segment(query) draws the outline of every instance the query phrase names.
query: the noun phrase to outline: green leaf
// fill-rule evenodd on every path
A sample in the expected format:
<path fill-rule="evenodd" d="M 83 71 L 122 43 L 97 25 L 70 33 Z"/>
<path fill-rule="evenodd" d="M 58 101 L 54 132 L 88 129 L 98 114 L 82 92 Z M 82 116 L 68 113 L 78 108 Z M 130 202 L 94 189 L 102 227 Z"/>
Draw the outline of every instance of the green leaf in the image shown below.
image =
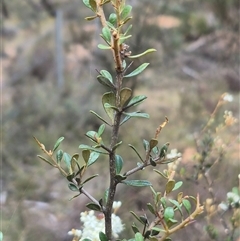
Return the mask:
<path fill-rule="evenodd" d="M 155 209 L 154 208 L 151 203 L 147 203 L 148 210 L 153 214 L 156 215 Z"/>
<path fill-rule="evenodd" d="M 106 235 L 104 234 L 106 233 L 100 232 L 99 233 L 99 237 L 100 241 L 108 241 L 108 239 Z"/>
<path fill-rule="evenodd" d="M 165 209 L 167 203 L 166 200 L 166 198 L 165 197 L 161 197 L 160 202 L 161 200 L 161 203 Z"/>
<path fill-rule="evenodd" d="M 175 185 L 175 180 L 169 180 L 166 185 L 165 189 L 167 194 L 169 194 L 173 189 Z"/>
<path fill-rule="evenodd" d="M 71 157 L 68 153 L 64 152 L 63 157 L 63 159 L 68 169 L 70 170 L 71 166 Z"/>
<path fill-rule="evenodd" d="M 121 43 L 125 42 L 125 40 L 131 37 L 132 37 L 132 35 L 128 35 L 128 36 L 121 35 L 119 38 L 119 44 L 123 44 Z"/>
<path fill-rule="evenodd" d="M 133 211 L 130 211 L 130 212 L 140 223 L 145 224 Z"/>
<path fill-rule="evenodd" d="M 94 115 L 106 124 L 110 126 L 110 124 L 108 122 L 95 112 L 91 110 L 90 109 L 90 113 L 94 114 Z"/>
<path fill-rule="evenodd" d="M 75 170 L 76 165 L 80 166 L 79 165 L 78 162 L 79 154 L 78 153 L 74 154 L 71 158 L 71 168 L 73 173 Z"/>
<path fill-rule="evenodd" d="M 144 241 L 144 238 L 140 232 L 136 232 L 138 233 L 135 233 L 135 241 Z"/>
<path fill-rule="evenodd" d="M 97 9 L 97 7 L 96 0 L 89 0 L 89 5 L 90 3 L 91 8 L 95 13 Z"/>
<path fill-rule="evenodd" d="M 106 21 L 107 26 L 112 30 L 117 31 L 116 27 L 114 25 L 108 21 Z"/>
<path fill-rule="evenodd" d="M 90 0 L 83 0 L 83 2 L 85 6 L 93 11 L 94 11 L 90 3 Z"/>
<path fill-rule="evenodd" d="M 123 120 L 121 121 L 120 125 L 121 125 L 128 121 L 131 117 L 129 116 L 125 116 Z"/>
<path fill-rule="evenodd" d="M 150 156 L 150 164 L 155 167 L 157 164 Z"/>
<path fill-rule="evenodd" d="M 111 33 L 108 27 L 104 27 L 102 30 L 102 35 L 105 41 L 110 44 L 111 42 Z"/>
<path fill-rule="evenodd" d="M 129 186 L 141 187 L 152 186 L 152 184 L 147 180 L 125 180 L 121 182 Z"/>
<path fill-rule="evenodd" d="M 113 125 L 114 119 L 115 110 L 111 108 L 107 108 L 106 109 L 105 104 L 109 104 L 110 106 L 114 106 L 115 104 L 115 96 L 113 92 L 106 92 L 102 97 L 102 103 L 105 111 L 111 120 Z"/>
<path fill-rule="evenodd" d="M 191 212 L 191 205 L 190 201 L 186 199 L 182 199 L 182 203 L 189 215 Z"/>
<path fill-rule="evenodd" d="M 174 209 L 171 207 L 167 207 L 164 211 L 164 218 L 166 222 L 170 219 L 174 217 Z"/>
<path fill-rule="evenodd" d="M 138 117 L 145 118 L 149 118 L 149 114 L 145 113 L 134 112 L 130 113 L 122 112 L 126 115 L 132 117 Z"/>
<path fill-rule="evenodd" d="M 109 189 L 106 189 L 104 193 L 104 202 L 107 203 L 109 194 Z"/>
<path fill-rule="evenodd" d="M 180 182 L 175 183 L 175 185 L 173 189 L 171 190 L 174 191 L 178 189 L 182 186 L 183 182 L 182 181 L 178 181 Z"/>
<path fill-rule="evenodd" d="M 103 133 L 105 129 L 105 124 L 103 124 L 99 127 L 98 132 L 98 136 L 100 137 Z"/>
<path fill-rule="evenodd" d="M 111 13 L 109 17 L 109 22 L 113 25 L 115 25 L 117 21 L 117 15 L 115 13 Z"/>
<path fill-rule="evenodd" d="M 183 215 L 181 206 L 180 206 L 179 202 L 175 200 L 169 199 L 170 202 L 175 205 L 181 214 L 182 215 Z"/>
<path fill-rule="evenodd" d="M 128 5 L 125 5 L 122 11 L 120 16 L 122 21 L 123 21 L 127 18 L 130 13 L 132 9 L 132 6 Z"/>
<path fill-rule="evenodd" d="M 95 211 L 101 211 L 101 207 L 98 205 L 94 203 L 89 203 L 85 206 L 88 208 Z"/>
<path fill-rule="evenodd" d="M 49 161 L 45 158 L 40 155 L 37 155 L 37 157 L 44 161 L 52 166 L 56 166 L 54 164 Z"/>
<path fill-rule="evenodd" d="M 58 165 L 61 161 L 63 156 L 63 151 L 62 150 L 58 150 L 56 154 L 56 158 Z"/>
<path fill-rule="evenodd" d="M 88 150 L 83 150 L 82 152 L 82 156 L 86 164 L 87 164 L 90 156 L 90 151 Z"/>
<path fill-rule="evenodd" d="M 121 174 L 117 174 L 115 177 L 116 181 L 119 183 L 126 179 L 127 177 L 126 176 Z"/>
<path fill-rule="evenodd" d="M 56 150 L 64 139 L 64 137 L 60 137 L 56 142 L 53 149 L 53 152 Z"/>
<path fill-rule="evenodd" d="M 106 78 L 112 83 L 113 83 L 113 79 L 111 74 L 107 71 L 105 70 L 101 70 L 100 72 L 102 76 Z"/>
<path fill-rule="evenodd" d="M 151 235 L 154 236 L 158 235 L 162 230 L 160 228 L 154 227 L 151 229 Z"/>
<path fill-rule="evenodd" d="M 149 145 L 150 143 L 150 150 L 152 150 L 156 145 L 157 147 L 158 141 L 157 139 L 151 139 Z"/>
<path fill-rule="evenodd" d="M 129 74 L 124 76 L 125 78 L 126 76 L 126 78 L 135 76 L 139 74 L 145 69 L 146 69 L 146 67 L 150 64 L 148 63 L 143 63 L 143 64 L 139 66 L 139 67 Z"/>
<path fill-rule="evenodd" d="M 95 142 L 97 142 L 97 138 L 99 137 L 97 133 L 98 132 L 92 131 L 88 131 L 86 134 L 87 137 L 91 140 Z"/>
<path fill-rule="evenodd" d="M 149 142 L 147 140 L 143 139 L 143 145 L 146 152 L 150 151 L 149 150 Z"/>
<path fill-rule="evenodd" d="M 140 155 L 137 150 L 133 145 L 129 144 L 128 145 L 129 147 L 133 149 L 143 163 L 144 163 L 144 161 Z"/>
<path fill-rule="evenodd" d="M 75 173 L 71 173 L 73 174 L 70 174 L 66 177 L 69 182 L 72 182 L 72 180 L 75 176 Z"/>
<path fill-rule="evenodd" d="M 131 99 L 125 109 L 129 108 L 129 107 L 138 105 L 139 104 L 144 101 L 147 97 L 143 95 L 139 95 L 141 96 L 136 96 Z"/>
<path fill-rule="evenodd" d="M 80 184 L 82 184 L 86 183 L 92 179 L 98 176 L 98 174 L 96 174 L 88 178 L 84 181 Z"/>
<path fill-rule="evenodd" d="M 93 241 L 91 239 L 85 238 L 81 241 Z"/>
<path fill-rule="evenodd" d="M 92 147 L 84 144 L 82 144 L 78 146 L 80 147 L 78 148 L 88 150 L 99 153 L 104 154 L 108 154 L 108 152 L 103 151 L 97 148 Z"/>
<path fill-rule="evenodd" d="M 129 25 L 129 26 L 125 32 L 124 35 L 128 35 L 126 34 L 131 30 L 132 26 L 133 25 Z"/>
<path fill-rule="evenodd" d="M 111 49 L 111 46 L 107 45 L 99 44 L 97 45 L 99 49 L 106 50 Z"/>
<path fill-rule="evenodd" d="M 105 77 L 101 75 L 98 75 L 97 78 L 98 82 L 104 86 L 108 87 L 112 89 L 115 89 L 115 87 L 113 83 L 108 79 Z"/>
<path fill-rule="evenodd" d="M 168 177 L 163 173 L 156 169 L 153 169 L 153 171 L 154 171 L 166 179 L 168 179 Z"/>
<path fill-rule="evenodd" d="M 85 17 L 85 20 L 89 21 L 93 20 L 99 16 L 95 15 L 93 16 Z"/>
<path fill-rule="evenodd" d="M 131 55 L 127 57 L 132 59 L 141 57 L 149 53 L 157 51 L 156 49 L 149 49 L 144 52 L 140 54 L 136 55 Z"/>
<path fill-rule="evenodd" d="M 139 230 L 135 224 L 133 223 L 131 227 L 132 227 L 133 232 L 135 233 L 139 232 Z"/>
<path fill-rule="evenodd" d="M 168 149 L 168 148 L 170 144 L 168 141 L 167 143 L 166 143 L 161 147 L 160 152 L 160 156 L 159 154 L 160 159 L 164 157 L 165 159 Z"/>
<path fill-rule="evenodd" d="M 100 153 L 93 151 L 92 151 L 89 158 L 87 165 L 88 166 L 89 166 L 95 163 L 100 155 Z"/>
<path fill-rule="evenodd" d="M 179 222 L 175 219 L 169 218 L 167 222 L 168 227 L 170 227 Z"/>
<path fill-rule="evenodd" d="M 104 106 L 105 109 L 109 108 L 114 110 L 117 111 L 118 111 L 118 108 L 115 106 L 108 104 L 110 103 L 105 103 Z"/>
<path fill-rule="evenodd" d="M 116 169 L 116 174 L 119 174 L 121 172 L 123 165 L 123 160 L 121 156 L 119 155 L 115 155 L 115 159 Z"/>
<path fill-rule="evenodd" d="M 117 143 L 113 146 L 112 151 L 114 151 L 124 142 L 121 141 Z"/>
<path fill-rule="evenodd" d="M 73 183 L 69 183 L 68 186 L 71 191 L 75 191 L 79 192 L 79 188 Z"/>
<path fill-rule="evenodd" d="M 131 97 L 132 95 L 132 90 L 129 88 L 123 88 L 122 90 L 121 88 L 120 94 L 121 106 L 123 107 Z"/>
<path fill-rule="evenodd" d="M 159 149 L 156 145 L 152 150 L 152 151 L 157 157 L 159 154 Z"/>

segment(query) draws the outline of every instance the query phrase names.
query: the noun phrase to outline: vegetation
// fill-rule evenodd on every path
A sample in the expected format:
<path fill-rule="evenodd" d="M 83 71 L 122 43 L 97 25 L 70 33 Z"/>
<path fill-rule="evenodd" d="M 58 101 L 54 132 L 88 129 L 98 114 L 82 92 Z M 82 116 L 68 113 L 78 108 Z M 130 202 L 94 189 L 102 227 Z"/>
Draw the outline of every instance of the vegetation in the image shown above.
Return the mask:
<path fill-rule="evenodd" d="M 38 200 L 57 203 L 58 207 L 65 206 L 65 195 L 69 195 L 62 180 L 52 169 L 32 160 L 37 150 L 31 141 L 33 132 L 39 145 L 47 155 L 39 157 L 57 168 L 66 178 L 70 189 L 80 196 L 67 203 L 68 208 L 60 212 L 71 220 L 70 207 L 84 200 L 84 195 L 93 202 L 86 206 L 94 211 L 80 213 L 83 227 L 78 223 L 69 223 L 68 228 L 77 227 L 69 233 L 74 235 L 74 241 L 85 235 L 79 228 L 83 231 L 87 229 L 87 217 L 101 226 L 105 219 L 106 226 L 100 236 L 101 241 L 119 235 L 120 239 L 134 237 L 138 240 L 145 238 L 163 240 L 170 235 L 174 241 L 174 231 L 185 237 L 197 232 L 203 233 L 207 237 L 217 240 L 224 235 L 225 240 L 236 240 L 238 236 L 239 195 L 237 177 L 239 173 L 238 164 L 238 130 L 235 116 L 238 110 L 237 96 L 239 92 L 233 92 L 231 80 L 221 85 L 211 81 L 212 76 L 205 73 L 194 71 L 195 67 L 202 69 L 192 52 L 200 48 L 189 46 L 187 56 L 176 51 L 185 43 L 199 38 L 203 43 L 211 46 L 211 35 L 219 26 L 209 26 L 204 17 L 186 15 L 173 5 L 169 6 L 155 3 L 146 8 L 146 13 L 130 20 L 131 6 L 122 3 L 112 12 L 110 3 L 105 4 L 100 20 L 105 14 L 109 23 L 105 22 L 101 33 L 106 45 L 99 45 L 104 51 L 94 51 L 81 64 L 97 70 L 97 79 L 103 87 L 96 87 L 93 71 L 90 79 L 85 67 L 80 68 L 81 80 L 76 77 L 76 85 L 71 84 L 69 72 L 64 77 L 67 81 L 62 89 L 54 83 L 49 81 L 53 76 L 50 71 L 46 76 L 47 65 L 27 68 L 22 68 L 17 59 L 14 66 L 20 66 L 16 76 L 9 74 L 17 71 L 14 67 L 8 68 L 8 73 L 11 78 L 11 102 L 5 102 L 14 105 L 4 113 L 4 131 L 6 138 L 3 148 L 3 164 L 6 171 L 2 176 L 4 181 L 11 189 L 7 192 L 9 209 L 3 213 L 4 221 L 3 230 L 4 238 L 27 240 L 33 239 L 41 229 L 43 225 L 31 227 L 30 220 L 27 216 L 31 211 L 31 201 Z M 155 13 L 164 15 L 171 14 L 179 17 L 190 28 L 178 27 L 172 33 L 164 28 L 159 29 L 153 22 Z M 88 32 L 84 32 L 79 36 L 76 29 L 84 27 L 74 25 L 74 21 L 69 21 L 67 51 L 71 50 L 70 41 L 81 42 L 92 49 L 96 44 L 90 45 Z M 192 94 L 188 91 L 186 82 L 176 82 L 174 75 L 182 78 L 178 68 L 174 68 L 179 54 L 183 60 L 181 68 L 186 75 L 198 82 L 192 85 Z M 48 52 L 52 48 L 49 34 L 43 33 L 44 46 L 38 45 L 38 53 L 44 53 L 45 63 L 51 63 L 53 56 Z M 64 239 L 64 234 L 56 231 L 44 229 L 42 240 Z M 76 142 L 83 141 L 84 130 L 91 130 L 85 134 L 95 145 L 80 145 L 83 155 L 67 153 L 76 153 Z M 142 109 L 151 114 L 151 124 L 136 118 L 149 116 L 144 112 L 138 112 L 135 106 L 141 103 Z M 226 52 L 230 55 L 229 62 L 235 70 L 237 57 L 235 50 Z M 194 217 L 202 211 L 197 192 L 200 193 L 201 202 L 205 207 L 205 212 L 193 223 L 188 213 Z M 60 138 L 49 152 L 49 146 L 60 136 L 65 136 L 64 151 L 59 146 L 64 137 Z M 19 56 L 28 58 L 29 63 L 34 63 L 34 57 L 25 50 Z M 107 183 L 105 178 L 108 173 L 112 176 L 109 189 L 100 183 Z M 91 1 L 83 2 L 92 10 L 100 8 Z M 102 96 L 103 112 L 97 103 L 104 89 L 108 91 Z M 120 203 L 113 200 L 123 200 L 122 213 L 116 216 Z M 161 65 L 160 71 L 148 68 L 148 63 L 141 64 L 147 60 L 152 67 Z M 11 209 L 15 204 L 14 199 L 17 200 L 17 210 L 11 218 Z M 200 51 L 208 62 L 213 54 Z M 223 54 L 216 62 L 221 66 L 223 60 L 229 58 Z M 115 230 L 111 223 L 114 219 L 122 229 Z M 156 78 L 166 67 L 171 70 L 163 76 Z M 121 41 L 112 42 L 114 30 Z M 134 28 L 135 20 L 144 27 L 139 29 Z M 124 35 L 131 22 L 133 20 L 133 29 Z M 144 9 L 145 1 L 133 7 Z M 86 111 L 94 107 L 93 115 L 86 115 Z M 125 187 L 121 184 L 147 187 L 137 188 Z M 143 138 L 144 149 L 140 144 L 137 135 Z M 175 150 L 169 151 L 172 147 L 182 150 L 182 156 Z M 132 59 L 136 53 L 144 53 L 141 57 Z M 228 85 L 232 95 L 224 94 Z M 22 139 L 27 140 L 28 146 L 22 146 Z M 75 66 L 70 69 L 79 77 Z M 228 29 L 229 20 L 222 20 Z M 214 103 L 219 95 L 221 96 L 215 108 Z M 198 81 L 203 78 L 208 79 L 209 83 Z M 82 205 L 77 207 L 78 212 L 84 210 Z M 34 177 L 30 183 L 27 173 Z M 155 47 L 160 55 L 152 53 Z M 135 210 L 130 218 L 129 209 Z M 100 210 L 106 218 L 95 212 Z M 146 25 L 149 33 L 142 31 Z M 152 165 L 156 175 L 149 170 Z M 232 176 L 231 180 L 226 181 L 226 176 Z M 195 133 L 187 138 L 186 133 Z M 59 193 L 54 197 L 54 188 Z M 124 201 L 129 196 L 129 205 Z M 9 228 L 14 226 L 12 231 L 10 236 Z M 227 104 L 228 112 L 223 109 Z M 197 205 L 195 210 L 189 207 Z M 209 93 L 214 93 L 210 100 Z M 226 60 L 223 65 L 228 68 Z M 14 164 L 18 158 L 19 165 Z M 108 66 L 108 70 L 100 70 Z M 106 168 L 108 162 L 111 169 Z M 228 71 L 225 78 L 229 79 Z M 127 35 L 133 33 L 133 38 Z M 188 9 L 187 3 L 183 8 Z M 145 92 L 150 98 L 146 99 Z M 7 7 L 12 8 L 10 2 Z M 117 185 L 119 190 L 115 193 Z M 224 174 L 219 177 L 218 173 Z M 42 180 L 37 179 L 42 176 Z"/>

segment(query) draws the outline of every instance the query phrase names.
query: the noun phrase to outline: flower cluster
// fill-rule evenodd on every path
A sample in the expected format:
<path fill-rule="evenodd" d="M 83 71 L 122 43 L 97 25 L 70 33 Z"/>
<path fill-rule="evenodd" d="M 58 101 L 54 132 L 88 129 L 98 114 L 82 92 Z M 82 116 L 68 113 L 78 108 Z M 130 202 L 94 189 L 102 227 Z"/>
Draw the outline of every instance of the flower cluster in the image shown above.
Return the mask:
<path fill-rule="evenodd" d="M 182 155 L 181 153 L 176 150 L 178 149 L 172 149 L 166 156 L 167 159 L 171 159 L 175 160 L 175 161 L 168 164 L 168 170 L 170 170 L 174 171 L 178 168 L 177 167 L 181 160 Z"/>
<path fill-rule="evenodd" d="M 74 236 L 73 240 L 76 241 L 80 240 L 89 239 L 93 241 L 99 241 L 99 233 L 102 232 L 104 233 L 105 229 L 105 219 L 103 215 L 102 214 L 96 215 L 94 211 L 92 210 L 90 211 L 86 211 L 81 213 L 80 215 L 80 219 L 83 224 L 82 229 L 83 230 L 73 229 L 67 233 Z M 112 233 L 114 238 L 118 238 L 119 233 L 123 232 L 124 226 L 120 218 L 115 214 L 121 205 L 121 204 L 120 200 L 119 202 L 115 202 L 113 203 L 112 224 Z"/>

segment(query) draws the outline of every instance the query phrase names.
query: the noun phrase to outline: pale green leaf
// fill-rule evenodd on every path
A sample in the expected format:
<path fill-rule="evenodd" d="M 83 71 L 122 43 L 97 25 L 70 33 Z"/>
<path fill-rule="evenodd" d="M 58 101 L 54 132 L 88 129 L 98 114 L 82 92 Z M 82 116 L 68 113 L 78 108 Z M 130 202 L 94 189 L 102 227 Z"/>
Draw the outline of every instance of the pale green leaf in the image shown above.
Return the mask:
<path fill-rule="evenodd" d="M 135 76 L 139 74 L 144 70 L 146 69 L 149 64 L 150 63 L 143 63 L 143 64 L 139 66 L 139 67 L 129 74 L 124 76 L 125 78 L 126 76 L 126 78 Z"/>

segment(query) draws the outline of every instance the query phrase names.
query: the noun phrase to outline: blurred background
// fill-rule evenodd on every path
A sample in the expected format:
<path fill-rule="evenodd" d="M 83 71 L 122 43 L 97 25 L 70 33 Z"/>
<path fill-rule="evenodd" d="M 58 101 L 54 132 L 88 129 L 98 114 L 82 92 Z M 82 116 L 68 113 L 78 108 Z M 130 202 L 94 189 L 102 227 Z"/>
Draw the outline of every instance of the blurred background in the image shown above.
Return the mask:
<path fill-rule="evenodd" d="M 79 214 L 83 211 L 88 200 L 82 196 L 71 201 L 72 193 L 60 174 L 38 159 L 36 154 L 42 154 L 33 139 L 35 135 L 48 149 L 52 149 L 55 142 L 61 136 L 66 137 L 60 148 L 72 155 L 81 151 L 77 148 L 81 143 L 90 144 L 84 135 L 89 130 L 96 130 L 101 123 L 89 113 L 90 109 L 104 115 L 100 102 L 101 95 L 106 91 L 96 82 L 97 70 L 105 69 L 113 73 L 114 69 L 110 52 L 97 49 L 97 43 L 103 43 L 100 36 L 101 26 L 97 20 L 89 22 L 83 19 L 91 14 L 80 1 L 54 0 L 1 0 L 1 50 L 0 54 L 2 70 L 2 96 L 1 181 L 1 227 L 5 241 L 19 240 L 24 241 L 36 240 L 43 241 L 55 240 L 62 241 L 72 240 L 66 233 L 73 228 L 80 228 Z M 195 182 L 189 180 L 195 170 L 197 149 L 194 135 L 199 133 L 207 122 L 221 95 L 227 91 L 234 99 L 220 108 L 215 117 L 215 127 L 224 122 L 223 116 L 225 110 L 231 111 L 235 118 L 239 118 L 239 92 L 240 88 L 239 67 L 239 0 L 185 0 L 177 1 L 141 0 L 132 0 L 128 3 L 133 6 L 131 38 L 126 41 L 134 55 L 151 48 L 156 48 L 158 52 L 144 56 L 133 63 L 132 70 L 144 62 L 151 62 L 150 67 L 141 75 L 130 80 L 126 84 L 134 89 L 134 95 L 145 95 L 149 98 L 138 108 L 150 114 L 150 120 L 139 119 L 127 122 L 122 128 L 120 135 L 124 143 L 119 150 L 119 154 L 124 158 L 124 171 L 133 168 L 139 160 L 126 144 L 130 143 L 135 146 L 144 154 L 142 139 L 148 140 L 154 136 L 157 127 L 168 117 L 170 122 L 163 130 L 159 138 L 160 143 L 170 142 L 171 149 L 177 148 L 183 155 L 175 180 L 184 180 L 184 187 L 180 189 L 187 195 L 195 195 L 200 192 L 202 202 L 210 197 L 207 184 L 202 180 Z M 239 162 L 239 123 L 221 131 L 221 145 L 225 145 L 224 158 L 211 171 L 211 177 L 214 181 L 213 188 L 217 203 L 226 200 L 226 194 L 233 186 L 238 186 Z M 129 227 L 133 220 L 130 210 L 142 215 L 147 209 L 145 203 L 151 202 L 150 188 L 137 189 L 120 185 L 115 200 L 121 200 L 123 204 L 118 214 Z M 206 211 L 196 222 L 174 236 L 172 240 L 210 241 L 206 228 Z M 89 192 L 99 200 L 106 184 L 104 177 L 107 173 L 105 160 L 101 160 L 90 170 L 88 175 L 98 173 L 102 176 L 86 185 Z M 149 178 L 159 192 L 165 186 L 164 181 L 147 169 L 143 172 L 136 173 L 132 178 Z M 212 221 L 221 236 L 224 231 L 223 227 L 216 217 Z M 127 227 L 122 237 L 130 237 L 131 231 Z M 104 137 L 109 139 L 109 129 Z M 225 218 L 229 226 L 229 217 Z M 110 10 L 106 9 L 108 15 Z"/>

